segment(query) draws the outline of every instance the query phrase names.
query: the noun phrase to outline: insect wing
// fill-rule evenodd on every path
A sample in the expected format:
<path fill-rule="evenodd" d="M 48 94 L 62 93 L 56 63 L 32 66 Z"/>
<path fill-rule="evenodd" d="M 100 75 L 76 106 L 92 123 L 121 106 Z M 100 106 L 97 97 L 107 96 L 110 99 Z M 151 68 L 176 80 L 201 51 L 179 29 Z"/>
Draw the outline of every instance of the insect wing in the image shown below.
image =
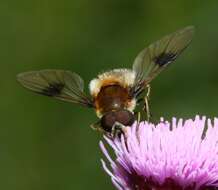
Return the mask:
<path fill-rule="evenodd" d="M 57 70 L 42 70 L 38 71 L 34 71 L 21 73 L 17 75 L 17 79 L 21 84 L 21 85 L 30 90 L 36 93 L 51 97 L 65 101 L 79 104 L 92 107 L 93 104 L 91 99 L 85 95 L 83 91 L 84 85 L 84 83 L 82 79 L 78 74 L 70 72 L 71 71 Z"/>
<path fill-rule="evenodd" d="M 191 42 L 194 31 L 194 27 L 193 26 L 189 26 L 187 27 L 182 29 L 176 32 L 171 34 L 164 37 L 160 40 L 150 45 L 139 53 L 135 60 L 133 64 L 133 70 L 135 71 L 136 75 L 136 76 L 132 93 L 136 96 L 145 88 L 148 83 L 152 80 L 165 68 L 179 56 L 182 52 L 190 43 Z"/>

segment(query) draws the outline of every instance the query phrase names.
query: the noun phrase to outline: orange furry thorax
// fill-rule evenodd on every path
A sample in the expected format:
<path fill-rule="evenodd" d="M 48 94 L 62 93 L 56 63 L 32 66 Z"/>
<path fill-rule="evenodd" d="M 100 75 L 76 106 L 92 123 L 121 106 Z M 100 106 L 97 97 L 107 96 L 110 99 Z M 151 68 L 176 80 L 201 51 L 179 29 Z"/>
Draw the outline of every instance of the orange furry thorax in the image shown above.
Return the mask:
<path fill-rule="evenodd" d="M 126 109 L 132 112 L 135 107 L 136 103 L 136 100 L 131 97 L 129 93 L 129 89 L 133 86 L 135 77 L 135 73 L 131 70 L 125 69 L 115 69 L 98 75 L 98 77 L 91 80 L 90 85 L 89 83 L 90 93 L 93 98 L 96 110 L 97 116 L 101 118 L 105 113 L 118 110 Z"/>
<path fill-rule="evenodd" d="M 123 87 L 117 83 L 118 84 L 111 83 L 107 83 L 107 85 L 105 84 L 101 87 L 100 91 L 94 100 L 97 113 L 98 113 L 101 115 L 102 115 L 108 112 L 113 111 L 124 109 L 125 109 L 128 107 L 128 103 L 132 100 L 131 99 L 129 95 L 129 91 L 128 89 Z"/>
<path fill-rule="evenodd" d="M 116 78 L 111 78 L 113 77 L 106 79 L 105 78 L 102 82 L 101 87 L 102 88 L 106 86 L 117 85 L 123 86 L 124 85 L 120 84 L 120 80 L 119 82 Z"/>

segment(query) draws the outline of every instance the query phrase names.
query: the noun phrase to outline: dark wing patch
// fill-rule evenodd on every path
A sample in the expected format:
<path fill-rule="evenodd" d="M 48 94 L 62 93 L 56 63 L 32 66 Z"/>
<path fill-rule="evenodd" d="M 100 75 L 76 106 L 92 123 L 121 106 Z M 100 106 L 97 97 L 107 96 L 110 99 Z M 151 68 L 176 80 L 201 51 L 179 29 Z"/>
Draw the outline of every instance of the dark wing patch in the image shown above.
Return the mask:
<path fill-rule="evenodd" d="M 64 84 L 60 83 L 51 83 L 53 84 L 49 84 L 49 86 L 48 86 L 44 89 L 42 90 L 41 94 L 48 96 L 57 96 L 61 94 L 64 87 Z"/>
<path fill-rule="evenodd" d="M 155 63 L 161 67 L 175 60 L 177 56 L 177 54 L 169 52 L 167 53 L 164 52 L 159 55 L 153 58 L 153 60 Z"/>
<path fill-rule="evenodd" d="M 82 79 L 78 74 L 70 72 L 71 71 L 57 70 L 41 70 L 39 71 L 34 71 L 21 73 L 17 75 L 17 79 L 21 84 L 21 85 L 30 90 L 36 93 L 55 98 L 61 100 L 69 102 L 76 103 L 86 106 L 93 107 L 93 102 L 91 98 L 87 96 L 86 95 L 83 91 L 84 85 L 84 83 Z"/>
<path fill-rule="evenodd" d="M 133 71 L 134 71 L 136 75 L 135 79 L 134 84 L 131 90 L 131 95 L 135 97 L 139 95 L 152 80 L 165 68 L 179 56 L 191 42 L 194 32 L 194 28 L 193 26 L 189 26 L 169 35 L 168 35 L 164 37 L 160 40 L 150 45 L 139 53 L 135 59 L 134 63 L 133 64 Z"/>

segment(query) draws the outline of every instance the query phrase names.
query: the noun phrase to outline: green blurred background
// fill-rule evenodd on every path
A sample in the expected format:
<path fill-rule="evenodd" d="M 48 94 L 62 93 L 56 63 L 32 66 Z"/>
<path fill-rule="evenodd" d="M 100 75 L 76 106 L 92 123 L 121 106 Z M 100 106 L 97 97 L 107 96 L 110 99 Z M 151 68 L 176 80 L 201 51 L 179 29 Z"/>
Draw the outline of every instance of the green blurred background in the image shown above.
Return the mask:
<path fill-rule="evenodd" d="M 67 69 L 77 72 L 84 78 L 86 84 L 100 72 L 113 68 L 130 67 L 135 57 L 139 51 L 150 43 L 169 33 L 188 25 L 196 25 L 196 34 L 191 45 L 176 62 L 152 82 L 152 93 L 151 108 L 155 119 L 163 116 L 168 119 L 174 116 L 188 118 L 193 117 L 197 114 L 213 117 L 218 115 L 218 77 L 217 73 L 218 67 L 217 59 L 218 55 L 218 1 L 182 0 L 166 0 L 162 1 L 152 0 L 110 0 L 106 1 L 94 0 L 18 0 L 0 0 L 0 13 L 1 27 L 0 31 L 1 83 L 1 101 L 0 108 L 1 116 L 0 139 L 0 189 L 9 190 L 68 190 L 99 189 L 110 190 L 114 189 L 108 176 L 103 172 L 100 162 L 101 154 L 98 143 L 102 136 L 89 128 L 90 123 L 96 121 L 95 113 L 91 110 L 36 95 L 23 89 L 16 81 L 15 77 L 17 73 L 26 71 L 50 68 Z"/>

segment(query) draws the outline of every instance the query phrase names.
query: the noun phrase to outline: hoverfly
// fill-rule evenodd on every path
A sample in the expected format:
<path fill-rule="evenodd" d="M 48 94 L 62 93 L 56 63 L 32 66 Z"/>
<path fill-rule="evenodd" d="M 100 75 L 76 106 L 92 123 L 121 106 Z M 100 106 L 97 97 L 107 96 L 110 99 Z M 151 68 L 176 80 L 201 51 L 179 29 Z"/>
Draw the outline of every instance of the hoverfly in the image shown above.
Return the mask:
<path fill-rule="evenodd" d="M 94 128 L 104 132 L 109 135 L 112 135 L 118 129 L 122 131 L 125 126 L 130 126 L 135 120 L 135 116 L 134 111 L 140 99 L 139 97 L 146 89 L 150 90 L 149 85 L 152 80 L 172 62 L 176 59 L 191 42 L 194 31 L 194 26 L 188 26 L 162 38 L 141 51 L 135 59 L 133 64 L 132 69 L 116 69 L 99 74 L 96 78 L 92 79 L 89 84 L 89 88 L 91 96 L 87 96 L 84 92 L 84 81 L 79 75 L 70 71 L 60 70 L 45 70 L 25 72 L 17 75 L 17 80 L 26 88 L 36 93 L 40 94 L 68 102 L 79 104 L 83 106 L 95 109 L 99 121 L 91 126 Z M 149 94 L 147 94 L 144 99 L 145 110 L 147 113 L 149 119 L 149 109 L 148 102 Z"/>

